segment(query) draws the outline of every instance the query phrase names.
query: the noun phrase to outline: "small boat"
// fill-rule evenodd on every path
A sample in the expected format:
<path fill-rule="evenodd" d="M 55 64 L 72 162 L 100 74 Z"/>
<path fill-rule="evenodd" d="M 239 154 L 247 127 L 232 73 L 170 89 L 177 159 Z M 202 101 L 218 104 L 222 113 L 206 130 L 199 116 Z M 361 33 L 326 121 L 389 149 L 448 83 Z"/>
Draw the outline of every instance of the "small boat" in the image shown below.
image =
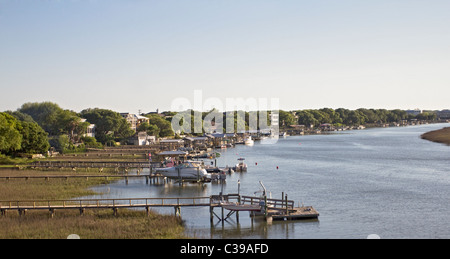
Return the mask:
<path fill-rule="evenodd" d="M 234 171 L 239 172 L 246 172 L 247 170 L 247 164 L 244 163 L 245 158 L 240 158 L 238 159 L 239 163 L 235 165 Z"/>
<path fill-rule="evenodd" d="M 242 204 L 230 202 L 227 202 L 223 201 L 225 202 L 220 202 L 220 206 L 228 210 L 233 211 L 261 211 L 261 207 L 260 205 L 246 204 Z"/>
<path fill-rule="evenodd" d="M 248 146 L 252 146 L 254 145 L 254 141 L 253 141 L 251 136 L 249 136 L 245 139 L 244 144 Z"/>
<path fill-rule="evenodd" d="M 168 178 L 174 179 L 185 180 L 205 180 L 210 179 L 211 175 L 203 168 L 201 162 L 195 161 L 186 161 L 182 163 L 182 164 L 167 168 L 156 168 L 155 171 L 160 174 Z"/>

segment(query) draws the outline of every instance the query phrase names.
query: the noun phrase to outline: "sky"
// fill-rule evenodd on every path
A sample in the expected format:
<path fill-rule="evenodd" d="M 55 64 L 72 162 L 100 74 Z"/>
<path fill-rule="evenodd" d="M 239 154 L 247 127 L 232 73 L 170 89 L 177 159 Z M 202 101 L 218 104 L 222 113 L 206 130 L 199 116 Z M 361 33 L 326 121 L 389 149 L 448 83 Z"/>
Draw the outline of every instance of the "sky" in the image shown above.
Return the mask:
<path fill-rule="evenodd" d="M 0 111 L 19 109 L 23 103 L 50 101 L 59 104 L 62 108 L 77 111 L 95 107 L 130 113 L 170 110 L 175 99 L 185 98 L 195 105 L 195 91 L 201 91 L 203 99 L 225 103 L 226 98 L 278 98 L 281 110 L 291 110 L 327 108 L 444 109 L 450 109 L 450 1 L 446 0 L 250 0 L 0 0 Z"/>

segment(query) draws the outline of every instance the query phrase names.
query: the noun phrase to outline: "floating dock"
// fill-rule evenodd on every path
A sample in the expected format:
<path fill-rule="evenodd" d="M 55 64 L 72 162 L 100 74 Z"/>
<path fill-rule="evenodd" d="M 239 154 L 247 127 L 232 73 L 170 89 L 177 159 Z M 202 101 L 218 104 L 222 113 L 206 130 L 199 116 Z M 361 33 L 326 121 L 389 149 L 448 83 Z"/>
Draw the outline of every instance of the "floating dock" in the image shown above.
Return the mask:
<path fill-rule="evenodd" d="M 288 210 L 288 213 L 282 212 L 273 211 L 269 209 L 268 215 L 270 218 L 271 216 L 273 221 L 297 220 L 317 219 L 319 217 L 319 213 L 311 206 L 307 206 L 305 207 L 298 207 Z"/>

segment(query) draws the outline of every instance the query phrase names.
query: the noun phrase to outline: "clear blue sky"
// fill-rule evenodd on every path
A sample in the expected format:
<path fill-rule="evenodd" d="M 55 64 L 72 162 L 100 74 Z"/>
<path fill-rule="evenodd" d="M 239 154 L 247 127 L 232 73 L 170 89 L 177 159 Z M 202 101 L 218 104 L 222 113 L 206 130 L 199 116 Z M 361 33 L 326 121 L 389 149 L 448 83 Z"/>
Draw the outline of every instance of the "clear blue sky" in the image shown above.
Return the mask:
<path fill-rule="evenodd" d="M 194 89 L 203 90 L 204 97 L 280 98 L 280 108 L 287 110 L 329 107 L 334 108 L 441 109 L 450 108 L 450 1 L 444 0 L 250 0 L 0 0 L 0 111 L 18 109 L 24 102 L 49 101 L 58 103 L 62 108 L 80 111 L 85 108 L 106 108 L 121 112 L 168 110 L 173 99 L 184 96 L 193 100 Z"/>

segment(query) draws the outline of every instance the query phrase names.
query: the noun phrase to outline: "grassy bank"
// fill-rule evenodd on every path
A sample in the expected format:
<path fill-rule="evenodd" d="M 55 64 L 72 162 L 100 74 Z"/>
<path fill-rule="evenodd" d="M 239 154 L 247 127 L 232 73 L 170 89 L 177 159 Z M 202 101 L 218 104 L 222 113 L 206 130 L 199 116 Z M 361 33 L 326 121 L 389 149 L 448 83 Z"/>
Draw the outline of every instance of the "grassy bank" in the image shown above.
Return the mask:
<path fill-rule="evenodd" d="M 80 216 L 78 210 L 57 210 L 54 218 L 50 218 L 48 211 L 29 211 L 23 216 L 19 216 L 17 212 L 9 211 L 6 216 L 0 217 L 0 239 L 14 238 L 22 238 L 26 239 L 35 238 L 53 238 L 57 239 L 64 238 L 71 234 L 78 234 L 82 239 L 99 238 L 121 239 L 162 238 L 184 238 L 184 228 L 181 220 L 174 216 L 169 216 L 152 213 L 148 218 L 145 211 L 133 211 L 124 209 L 119 211 L 119 216 L 114 216 L 111 210 L 87 210 L 84 215 Z M 67 199 L 94 194 L 88 187 L 109 183 L 104 179 L 98 179 L 70 178 L 69 180 L 61 179 L 51 179 L 47 181 L 43 179 L 20 179 L 0 180 L 0 200 L 53 199 Z M 0 176 L 29 175 L 74 174 L 69 172 L 26 170 L 0 170 Z"/>
<path fill-rule="evenodd" d="M 450 127 L 430 132 L 423 134 L 421 137 L 424 139 L 435 142 L 450 145 Z"/>

